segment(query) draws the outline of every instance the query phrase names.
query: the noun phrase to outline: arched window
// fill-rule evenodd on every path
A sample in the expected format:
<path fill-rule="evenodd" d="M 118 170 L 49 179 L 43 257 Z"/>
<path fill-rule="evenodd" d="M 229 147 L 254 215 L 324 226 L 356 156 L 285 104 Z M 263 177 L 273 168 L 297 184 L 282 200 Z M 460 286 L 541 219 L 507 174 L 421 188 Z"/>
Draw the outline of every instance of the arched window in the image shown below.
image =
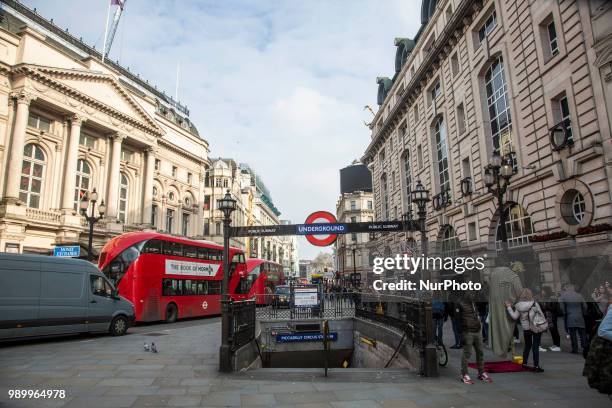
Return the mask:
<path fill-rule="evenodd" d="M 129 185 L 127 176 L 123 173 L 121 173 L 120 188 L 119 196 L 118 215 L 119 220 L 124 223 L 126 222 L 127 216 L 128 197 Z"/>
<path fill-rule="evenodd" d="M 500 55 L 491 65 L 485 73 L 485 83 L 491 135 L 494 152 L 503 155 L 514 151 L 512 143 L 512 122 L 506 82 L 502 57 Z M 513 156 L 513 167 L 516 167 L 516 160 Z"/>
<path fill-rule="evenodd" d="M 454 229 L 451 225 L 447 225 L 442 228 L 440 235 L 441 247 L 442 256 L 446 257 L 454 255 L 457 249 L 458 245 L 458 238 Z"/>
<path fill-rule="evenodd" d="M 75 189 L 74 202 L 74 210 L 77 211 L 79 210 L 79 205 L 81 200 L 84 196 L 90 190 L 91 178 L 91 169 L 88 163 L 84 159 L 79 159 L 77 163 L 77 168 Z"/>
<path fill-rule="evenodd" d="M 411 170 L 410 155 L 409 151 L 405 151 L 402 157 L 402 168 L 404 179 L 405 204 L 405 212 L 410 211 L 412 206 L 411 203 L 411 185 L 412 187 Z"/>
<path fill-rule="evenodd" d="M 446 139 L 446 133 L 444 123 L 440 116 L 436 121 L 433 128 L 434 135 L 436 146 L 436 157 L 438 177 L 440 192 L 448 191 L 450 195 L 450 179 L 449 170 L 448 151 Z"/>
<path fill-rule="evenodd" d="M 19 199 L 29 207 L 34 208 L 39 208 L 45 163 L 45 157 L 42 149 L 38 145 L 32 144 L 27 144 L 24 148 L 20 186 L 20 190 Z"/>
<path fill-rule="evenodd" d="M 387 178 L 386 174 L 383 174 L 381 178 L 381 185 L 382 207 L 382 212 L 383 218 L 385 221 L 389 220 L 389 202 L 388 191 Z"/>
<path fill-rule="evenodd" d="M 505 209 L 504 214 L 506 233 L 509 248 L 523 246 L 529 244 L 529 237 L 533 235 L 534 231 L 532 222 L 530 217 L 523 207 L 517 204 L 514 204 Z M 501 246 L 501 231 L 498 224 L 496 235 L 496 239 L 499 250 Z"/>

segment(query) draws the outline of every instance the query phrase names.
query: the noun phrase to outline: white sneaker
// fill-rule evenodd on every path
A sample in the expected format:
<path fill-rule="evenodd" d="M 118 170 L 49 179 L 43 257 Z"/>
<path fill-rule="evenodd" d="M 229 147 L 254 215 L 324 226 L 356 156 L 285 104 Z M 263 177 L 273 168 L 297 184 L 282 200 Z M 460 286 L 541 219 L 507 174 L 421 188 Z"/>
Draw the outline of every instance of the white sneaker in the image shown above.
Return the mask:
<path fill-rule="evenodd" d="M 549 351 L 547 349 L 540 346 L 539 349 L 540 352 L 545 352 Z"/>
<path fill-rule="evenodd" d="M 556 352 L 560 352 L 561 350 L 561 348 L 557 346 L 552 346 L 548 349 L 551 351 Z"/>
<path fill-rule="evenodd" d="M 515 344 L 520 344 L 520 339 L 515 338 L 514 341 Z"/>

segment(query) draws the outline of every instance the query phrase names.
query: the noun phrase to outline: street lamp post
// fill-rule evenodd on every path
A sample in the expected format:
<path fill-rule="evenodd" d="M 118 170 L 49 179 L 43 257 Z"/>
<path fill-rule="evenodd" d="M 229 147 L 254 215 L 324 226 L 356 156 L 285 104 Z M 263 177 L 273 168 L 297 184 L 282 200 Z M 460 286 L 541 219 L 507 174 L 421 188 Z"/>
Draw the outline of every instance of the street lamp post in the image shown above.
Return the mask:
<path fill-rule="evenodd" d="M 429 190 L 426 190 L 419 180 L 414 190 L 411 191 L 411 202 L 416 203 L 418 211 L 417 212 L 419 224 L 420 233 L 421 237 L 421 246 L 424 257 L 427 255 L 427 246 L 426 223 L 426 204 L 430 201 L 429 194 Z"/>
<path fill-rule="evenodd" d="M 96 203 L 98 199 L 98 194 L 95 188 L 94 188 L 91 193 L 86 192 L 80 202 L 80 209 L 81 213 L 85 218 L 88 223 L 89 227 L 88 244 L 88 253 L 87 257 L 90 262 L 94 260 L 92 252 L 93 250 L 93 229 L 95 224 L 104 217 L 106 206 L 105 208 L 104 200 L 102 200 L 98 208 L 99 216 L 95 216 L 95 209 Z M 86 214 L 89 207 L 91 201 L 91 215 Z"/>
<path fill-rule="evenodd" d="M 499 223 L 502 245 L 502 254 L 505 258 L 507 254 L 507 238 L 505 217 L 503 197 L 507 190 L 510 183 L 510 179 L 513 174 L 513 169 L 509 159 L 511 155 L 506 155 L 503 159 L 498 153 L 494 153 L 491 159 L 491 163 L 484 168 L 484 182 L 489 192 L 496 196 L 497 200 L 497 205 L 499 213 Z"/>
<path fill-rule="evenodd" d="M 228 189 L 225 195 L 222 199 L 217 199 L 217 207 L 223 214 L 223 238 L 224 242 L 223 259 L 222 292 L 222 342 L 220 348 L 220 371 L 225 372 L 232 372 L 231 353 L 229 342 L 231 318 L 229 305 L 230 301 L 228 291 L 230 263 L 229 255 L 230 235 L 231 213 L 236 210 L 236 201 L 231 196 Z"/>
<path fill-rule="evenodd" d="M 354 286 L 357 279 L 356 260 L 356 245 L 352 244 L 354 245 L 351 245 L 352 254 L 353 266 L 353 272 L 351 282 L 353 285 Z"/>

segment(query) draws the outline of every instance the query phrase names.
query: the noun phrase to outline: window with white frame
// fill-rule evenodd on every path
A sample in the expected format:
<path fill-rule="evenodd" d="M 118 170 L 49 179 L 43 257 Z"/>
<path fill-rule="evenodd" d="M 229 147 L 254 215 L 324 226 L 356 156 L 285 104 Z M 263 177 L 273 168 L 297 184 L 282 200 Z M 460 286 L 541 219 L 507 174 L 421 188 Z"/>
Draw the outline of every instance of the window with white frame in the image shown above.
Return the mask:
<path fill-rule="evenodd" d="M 91 179 L 92 174 L 91 169 L 88 163 L 84 159 L 79 159 L 77 163 L 76 183 L 75 187 L 74 202 L 74 210 L 78 212 L 79 208 L 80 202 L 84 196 L 88 193 L 90 189 Z"/>
<path fill-rule="evenodd" d="M 120 182 L 119 200 L 118 211 L 118 218 L 122 223 L 126 223 L 127 216 L 128 198 L 129 184 L 127 176 L 123 173 L 121 173 Z"/>
<path fill-rule="evenodd" d="M 387 177 L 385 173 L 381 178 L 381 184 L 382 206 L 382 211 L 383 219 L 388 221 L 390 216 L 389 211 L 389 199 L 388 192 Z"/>
<path fill-rule="evenodd" d="M 157 221 L 158 206 L 154 204 L 152 205 L 151 214 L 151 221 L 150 219 L 151 226 L 156 227 L 157 225 Z"/>
<path fill-rule="evenodd" d="M 436 147 L 436 156 L 438 179 L 440 192 L 447 191 L 450 193 L 450 176 L 449 172 L 448 149 L 446 139 L 446 132 L 443 120 L 440 116 L 435 122 L 433 130 Z"/>
<path fill-rule="evenodd" d="M 354 211 L 357 209 L 356 201 L 355 200 L 351 200 L 350 203 L 350 208 L 353 212 Z"/>
<path fill-rule="evenodd" d="M 131 162 L 133 161 L 133 157 L 134 153 L 131 151 L 122 149 L 121 152 L 121 159 L 122 161 Z"/>
<path fill-rule="evenodd" d="M 45 164 L 45 158 L 43 150 L 37 144 L 28 144 L 24 147 L 20 187 L 19 199 L 29 207 L 34 208 L 40 208 L 40 201 Z"/>
<path fill-rule="evenodd" d="M 491 136 L 494 153 L 498 153 L 503 155 L 514 151 L 512 143 L 512 121 L 504 69 L 503 60 L 500 55 L 491 65 L 487 70 L 485 74 L 485 83 Z M 513 166 L 516 170 L 517 166 L 515 155 L 513 155 Z"/>
<path fill-rule="evenodd" d="M 190 215 L 189 213 L 183 213 L 182 220 L 182 235 L 184 236 L 188 236 L 189 231 Z"/>
<path fill-rule="evenodd" d="M 458 246 L 458 238 L 455 231 L 453 227 L 449 225 L 443 227 L 441 235 L 441 251 L 443 257 L 452 256 L 455 254 Z"/>
<path fill-rule="evenodd" d="M 407 213 L 411 208 L 411 190 L 412 182 L 411 171 L 410 154 L 407 149 L 402 156 L 402 164 L 404 183 L 404 197 L 405 207 L 404 209 Z"/>
<path fill-rule="evenodd" d="M 548 44 L 551 57 L 552 56 L 556 56 L 559 52 L 559 48 L 557 34 L 554 20 L 552 20 L 546 25 L 546 30 L 548 38 Z"/>
<path fill-rule="evenodd" d="M 572 201 L 572 214 L 576 221 L 576 224 L 579 224 L 583 219 L 585 215 L 586 211 L 586 202 L 584 196 L 580 192 L 576 192 Z"/>
<path fill-rule="evenodd" d="M 96 138 L 95 137 L 85 133 L 81 132 L 79 139 L 79 144 L 82 146 L 87 147 L 85 148 L 95 149 Z"/>
<path fill-rule="evenodd" d="M 483 42 L 490 32 L 495 28 L 496 24 L 496 14 L 494 9 L 493 11 L 485 21 L 478 31 L 478 36 L 479 42 Z"/>
<path fill-rule="evenodd" d="M 559 109 L 561 120 L 564 124 L 566 129 L 568 141 L 573 141 L 573 136 L 571 123 L 571 119 L 568 100 L 567 96 L 563 95 L 558 101 L 559 105 Z"/>
<path fill-rule="evenodd" d="M 529 240 L 533 233 L 533 225 L 530 217 L 522 206 L 514 204 L 504 210 L 504 214 L 506 233 L 508 245 L 509 248 L 523 246 L 529 244 Z M 501 249 L 501 231 L 499 223 L 498 224 L 496 237 L 498 249 Z"/>
<path fill-rule="evenodd" d="M 166 232 L 171 233 L 173 233 L 174 217 L 174 210 L 172 209 L 167 209 L 166 214 Z"/>
<path fill-rule="evenodd" d="M 430 86 L 429 93 L 429 102 L 430 104 L 438 98 L 441 94 L 441 87 L 440 82 L 438 79 L 431 88 Z"/>
<path fill-rule="evenodd" d="M 39 129 L 40 131 L 49 132 L 51 127 L 51 120 L 30 111 L 28 119 L 28 126 L 30 126 Z"/>

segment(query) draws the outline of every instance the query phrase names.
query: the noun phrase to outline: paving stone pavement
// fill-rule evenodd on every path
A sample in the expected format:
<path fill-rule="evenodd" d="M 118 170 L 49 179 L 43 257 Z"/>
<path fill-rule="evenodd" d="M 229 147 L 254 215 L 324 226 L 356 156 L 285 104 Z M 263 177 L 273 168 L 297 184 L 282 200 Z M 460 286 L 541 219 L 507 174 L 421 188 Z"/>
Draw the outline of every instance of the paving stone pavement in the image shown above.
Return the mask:
<path fill-rule="evenodd" d="M 220 319 L 182 321 L 172 325 L 147 325 L 130 329 L 130 334 L 122 337 L 98 336 L 85 336 L 4 344 L 0 346 L 0 407 L 128 408 L 149 407 L 225 407 L 378 408 L 496 407 L 612 408 L 612 401 L 589 387 L 581 375 L 583 360 L 581 356 L 548 352 L 541 355 L 541 363 L 546 370 L 543 374 L 523 373 L 493 374 L 494 384 L 479 383 L 469 386 L 458 382 L 459 350 L 451 350 L 449 367 L 443 368 L 439 378 L 422 378 L 413 373 L 401 370 L 332 369 L 326 379 L 318 369 L 264 369 L 228 375 L 217 372 L 220 337 Z M 66 391 L 65 399 L 9 400 L 8 389 L 58 389 Z M 144 352 L 143 343 L 156 342 L 159 353 Z"/>

